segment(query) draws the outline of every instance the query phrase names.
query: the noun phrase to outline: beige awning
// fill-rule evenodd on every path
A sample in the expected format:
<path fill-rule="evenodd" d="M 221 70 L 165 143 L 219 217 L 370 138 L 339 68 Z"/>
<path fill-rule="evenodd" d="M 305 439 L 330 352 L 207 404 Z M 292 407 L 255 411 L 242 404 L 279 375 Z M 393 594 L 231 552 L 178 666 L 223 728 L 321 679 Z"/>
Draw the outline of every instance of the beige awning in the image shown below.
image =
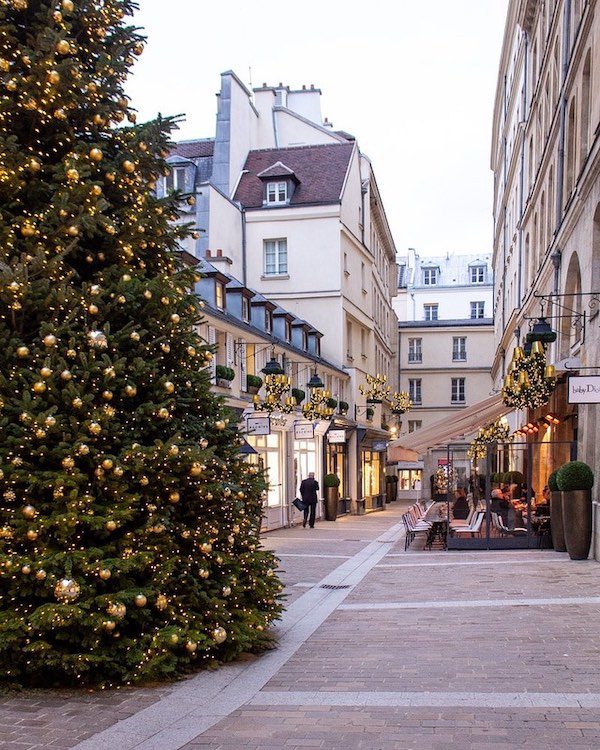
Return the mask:
<path fill-rule="evenodd" d="M 390 448 L 407 448 L 422 456 L 429 449 L 461 439 L 471 435 L 480 428 L 496 420 L 509 412 L 511 408 L 504 405 L 501 394 L 499 393 L 463 409 L 424 429 L 390 442 Z"/>

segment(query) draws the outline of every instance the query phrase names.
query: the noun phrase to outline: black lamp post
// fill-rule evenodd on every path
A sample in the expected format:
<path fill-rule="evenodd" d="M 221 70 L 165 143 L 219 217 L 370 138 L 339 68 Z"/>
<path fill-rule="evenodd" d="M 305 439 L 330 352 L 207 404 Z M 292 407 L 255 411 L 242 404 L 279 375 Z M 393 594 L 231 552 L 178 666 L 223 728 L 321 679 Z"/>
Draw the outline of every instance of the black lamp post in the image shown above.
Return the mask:
<path fill-rule="evenodd" d="M 324 389 L 324 383 L 323 383 L 315 370 L 307 386 L 310 389 Z"/>

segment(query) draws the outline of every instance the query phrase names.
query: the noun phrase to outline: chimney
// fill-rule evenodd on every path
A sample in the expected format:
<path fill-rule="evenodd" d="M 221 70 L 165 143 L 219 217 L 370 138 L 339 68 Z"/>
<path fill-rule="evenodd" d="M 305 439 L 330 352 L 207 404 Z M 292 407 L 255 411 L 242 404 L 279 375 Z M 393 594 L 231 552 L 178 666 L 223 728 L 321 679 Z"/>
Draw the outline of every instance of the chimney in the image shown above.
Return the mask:
<path fill-rule="evenodd" d="M 211 251 L 212 250 L 208 249 L 206 251 L 206 258 L 211 258 Z"/>
<path fill-rule="evenodd" d="M 223 256 L 223 252 L 222 249 L 217 249 L 216 253 L 218 258 L 221 258 Z"/>

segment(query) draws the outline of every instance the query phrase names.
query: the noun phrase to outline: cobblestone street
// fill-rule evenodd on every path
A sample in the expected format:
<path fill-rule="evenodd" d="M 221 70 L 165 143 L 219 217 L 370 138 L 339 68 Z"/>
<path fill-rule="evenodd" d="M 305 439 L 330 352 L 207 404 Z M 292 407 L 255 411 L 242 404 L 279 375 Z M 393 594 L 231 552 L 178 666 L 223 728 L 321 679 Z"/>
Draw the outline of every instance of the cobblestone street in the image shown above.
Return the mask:
<path fill-rule="evenodd" d="M 570 562 L 566 555 L 545 551 L 449 553 L 411 550 L 405 553 L 400 507 L 397 503 L 385 512 L 318 523 L 314 531 L 300 527 L 268 534 L 264 543 L 280 555 L 289 606 L 278 631 L 279 647 L 269 653 L 166 687 L 83 694 L 40 692 L 3 697 L 0 708 L 0 747 L 7 750 L 42 748 L 94 750 L 109 748 L 151 750 L 290 750 L 308 748 L 351 750 L 527 748 L 597 748 L 600 744 L 600 646 L 597 635 L 600 616 L 600 566 L 594 562 Z"/>

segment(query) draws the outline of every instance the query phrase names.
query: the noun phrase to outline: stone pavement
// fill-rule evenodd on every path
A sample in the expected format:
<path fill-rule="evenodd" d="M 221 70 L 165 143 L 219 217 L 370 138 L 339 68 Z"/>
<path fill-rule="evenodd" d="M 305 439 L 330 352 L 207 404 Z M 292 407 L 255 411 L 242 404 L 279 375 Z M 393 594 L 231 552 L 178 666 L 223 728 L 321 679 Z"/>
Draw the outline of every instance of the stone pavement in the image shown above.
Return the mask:
<path fill-rule="evenodd" d="M 42 748 L 90 750 L 180 750 L 299 750 L 304 747 L 331 750 L 486 749 L 526 747 L 530 750 L 600 747 L 600 566 L 593 561 L 573 562 L 552 551 L 445 552 L 405 551 L 399 503 L 380 513 L 319 523 L 313 531 L 301 527 L 269 533 L 264 544 L 279 554 L 288 596 L 287 612 L 277 630 L 279 648 L 211 673 L 202 673 L 171 686 L 95 693 L 30 692 L 0 700 L 0 748 L 8 750 Z"/>

